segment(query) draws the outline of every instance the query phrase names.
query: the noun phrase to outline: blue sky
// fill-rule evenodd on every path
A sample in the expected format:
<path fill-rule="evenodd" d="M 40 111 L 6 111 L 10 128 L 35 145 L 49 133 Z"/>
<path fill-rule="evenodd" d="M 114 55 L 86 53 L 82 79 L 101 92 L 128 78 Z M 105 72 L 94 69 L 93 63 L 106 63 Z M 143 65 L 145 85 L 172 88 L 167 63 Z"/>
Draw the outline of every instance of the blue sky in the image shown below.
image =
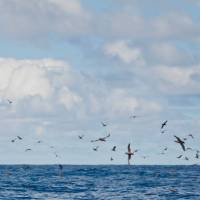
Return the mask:
<path fill-rule="evenodd" d="M 183 138 L 192 133 L 196 139 L 188 139 L 186 145 L 198 150 L 200 137 L 199 133 L 200 123 L 199 119 L 200 79 L 200 61 L 199 57 L 200 29 L 200 3 L 196 0 L 152 0 L 148 1 L 140 0 L 104 0 L 100 1 L 86 0 L 30 0 L 12 0 L 8 1 L 0 0 L 0 10 L 1 14 L 0 23 L 0 102 L 1 154 L 0 163 L 17 163 L 50 164 L 54 163 L 77 164 L 110 164 L 110 156 L 114 158 L 113 164 L 127 164 L 127 158 L 125 154 L 129 141 L 133 149 L 140 149 L 131 162 L 138 164 L 191 164 L 199 162 L 194 157 L 195 152 L 188 151 L 183 155 L 191 157 L 189 161 L 177 160 L 175 157 L 183 153 L 178 145 L 174 141 L 173 135 L 177 135 Z M 111 136 L 106 143 L 92 144 L 90 140 L 105 136 L 109 132 Z M 167 130 L 165 134 L 160 133 L 161 122 L 168 120 Z M 23 136 L 23 141 L 10 142 L 18 135 Z M 165 146 L 169 146 L 166 155 L 160 155 Z M 109 125 L 105 128 L 101 126 L 101 121 L 106 121 Z M 116 144 L 118 152 L 112 153 L 111 149 Z M 91 150 L 95 146 L 100 146 L 98 153 Z M 131 120 L 129 115 L 138 115 L 137 119 Z M 85 135 L 84 140 L 79 140 L 78 135 Z M 32 152 L 23 152 L 27 148 L 32 148 Z M 7 99 L 11 99 L 14 103 L 8 104 Z M 60 156 L 55 158 L 55 152 Z M 54 149 L 49 148 L 54 145 Z M 143 156 L 148 156 L 144 160 Z M 39 139 L 42 143 L 38 144 Z"/>

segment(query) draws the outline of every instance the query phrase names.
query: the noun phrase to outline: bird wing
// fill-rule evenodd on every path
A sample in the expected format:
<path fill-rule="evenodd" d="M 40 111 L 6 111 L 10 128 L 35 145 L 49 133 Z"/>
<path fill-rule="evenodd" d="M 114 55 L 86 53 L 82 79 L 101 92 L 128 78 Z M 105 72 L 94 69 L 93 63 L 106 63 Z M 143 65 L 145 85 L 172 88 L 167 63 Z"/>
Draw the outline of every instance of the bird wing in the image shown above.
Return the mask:
<path fill-rule="evenodd" d="M 130 144 L 128 144 L 128 152 L 131 152 Z"/>
<path fill-rule="evenodd" d="M 185 150 L 185 146 L 183 142 L 180 143 L 180 144 L 183 150 L 184 152 Z"/>

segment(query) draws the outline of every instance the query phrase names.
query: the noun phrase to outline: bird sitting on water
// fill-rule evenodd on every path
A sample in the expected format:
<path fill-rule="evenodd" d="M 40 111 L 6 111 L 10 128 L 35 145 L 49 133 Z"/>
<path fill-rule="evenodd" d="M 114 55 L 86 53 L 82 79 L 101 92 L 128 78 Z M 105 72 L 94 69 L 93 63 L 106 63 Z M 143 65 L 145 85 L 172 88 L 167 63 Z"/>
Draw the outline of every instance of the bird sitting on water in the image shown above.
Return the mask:
<path fill-rule="evenodd" d="M 130 160 L 132 155 L 133 155 L 135 154 L 131 151 L 130 144 L 129 142 L 128 147 L 128 152 L 124 153 L 128 155 L 128 165 L 130 165 Z"/>

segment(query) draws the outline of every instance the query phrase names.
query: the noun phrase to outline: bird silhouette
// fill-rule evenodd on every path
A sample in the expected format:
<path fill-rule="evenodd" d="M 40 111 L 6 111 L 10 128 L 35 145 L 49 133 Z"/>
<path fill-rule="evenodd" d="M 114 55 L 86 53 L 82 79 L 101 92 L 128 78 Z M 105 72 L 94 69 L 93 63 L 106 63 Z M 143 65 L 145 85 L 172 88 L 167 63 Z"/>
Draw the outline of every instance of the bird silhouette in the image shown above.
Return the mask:
<path fill-rule="evenodd" d="M 116 146 L 113 146 L 112 151 L 116 151 Z"/>
<path fill-rule="evenodd" d="M 130 160 L 132 155 L 133 155 L 135 154 L 131 151 L 130 142 L 128 145 L 128 152 L 124 153 L 128 155 L 128 165 L 130 165 Z"/>
<path fill-rule="evenodd" d="M 181 145 L 181 146 L 184 152 L 186 149 L 185 148 L 185 144 L 184 146 L 185 142 L 178 137 L 174 135 L 174 136 L 176 139 L 176 141 L 175 142 Z"/>
<path fill-rule="evenodd" d="M 167 125 L 168 120 L 167 120 L 163 122 L 161 126 L 161 130 L 162 129 Z"/>
<path fill-rule="evenodd" d="M 78 139 L 83 139 L 84 135 L 79 136 L 81 135 L 77 136 L 80 138 Z"/>
<path fill-rule="evenodd" d="M 99 146 L 97 146 L 93 148 L 94 151 L 98 151 Z"/>
<path fill-rule="evenodd" d="M 105 127 L 108 125 L 104 122 L 101 122 L 102 126 Z"/>
<path fill-rule="evenodd" d="M 180 155 L 176 158 L 180 159 L 182 156 L 183 155 Z"/>
<path fill-rule="evenodd" d="M 194 138 L 195 137 L 191 134 L 187 135 L 192 138 L 193 140 Z"/>
<path fill-rule="evenodd" d="M 109 133 L 107 136 L 100 138 L 99 138 L 95 140 L 91 140 L 91 142 L 98 142 L 96 141 L 106 142 L 106 139 L 111 136 L 110 135 Z"/>

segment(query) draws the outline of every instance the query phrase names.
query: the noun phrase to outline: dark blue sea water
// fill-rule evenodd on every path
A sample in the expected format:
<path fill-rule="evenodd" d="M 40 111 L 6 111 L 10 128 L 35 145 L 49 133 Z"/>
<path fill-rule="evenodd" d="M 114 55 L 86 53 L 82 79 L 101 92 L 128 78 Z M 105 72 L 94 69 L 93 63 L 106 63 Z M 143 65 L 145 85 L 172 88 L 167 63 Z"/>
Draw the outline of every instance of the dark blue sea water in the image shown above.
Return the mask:
<path fill-rule="evenodd" d="M 76 199 L 93 200 L 98 199 L 107 200 L 130 199 L 137 200 L 141 199 L 154 200 L 162 200 L 185 199 L 200 200 L 200 166 L 108 166 L 63 166 L 63 173 L 62 175 L 57 165 L 44 166 L 11 165 L 9 166 L 0 166 L 0 199 L 6 200 L 23 199 L 45 199 L 49 200 L 58 199 L 58 200 L 65 199 Z"/>

